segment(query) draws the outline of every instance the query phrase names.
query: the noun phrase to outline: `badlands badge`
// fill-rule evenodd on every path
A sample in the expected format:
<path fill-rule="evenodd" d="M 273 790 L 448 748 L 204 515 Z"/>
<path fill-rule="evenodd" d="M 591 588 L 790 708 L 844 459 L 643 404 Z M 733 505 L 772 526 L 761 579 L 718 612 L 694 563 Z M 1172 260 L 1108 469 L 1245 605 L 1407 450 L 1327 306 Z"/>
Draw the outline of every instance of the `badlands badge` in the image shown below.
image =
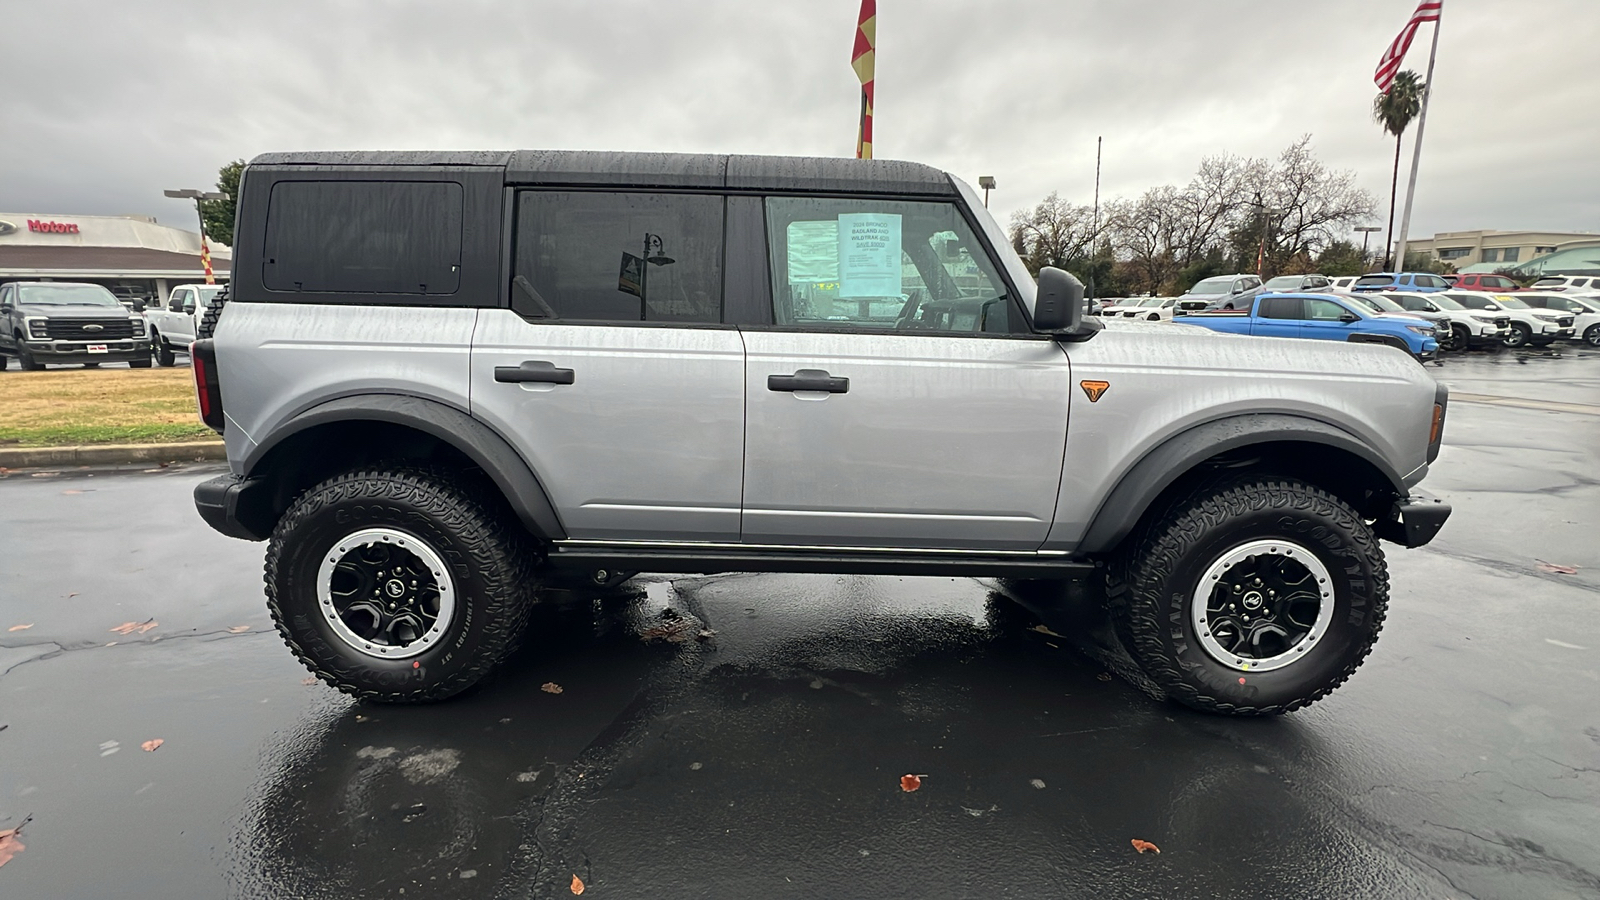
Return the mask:
<path fill-rule="evenodd" d="M 1080 386 L 1090 401 L 1096 403 L 1109 387 L 1109 382 L 1105 381 L 1085 380 L 1080 382 Z"/>

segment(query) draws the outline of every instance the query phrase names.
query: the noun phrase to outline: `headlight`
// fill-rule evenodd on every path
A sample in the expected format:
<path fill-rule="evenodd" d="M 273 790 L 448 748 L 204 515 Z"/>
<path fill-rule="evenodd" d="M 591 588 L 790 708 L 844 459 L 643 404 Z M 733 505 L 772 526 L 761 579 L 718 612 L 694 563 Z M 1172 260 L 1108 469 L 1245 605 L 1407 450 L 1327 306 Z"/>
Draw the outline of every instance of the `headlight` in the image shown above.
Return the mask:
<path fill-rule="evenodd" d="M 145 320 L 133 316 L 130 320 L 132 324 L 132 334 L 137 337 L 145 335 Z"/>
<path fill-rule="evenodd" d="M 1410 331 L 1420 335 L 1431 336 L 1435 334 L 1435 329 L 1431 326 L 1417 326 L 1407 325 L 1406 328 Z"/>
<path fill-rule="evenodd" d="M 1469 317 L 1478 322 L 1488 324 L 1493 324 L 1495 319 L 1491 316 L 1473 314 Z"/>
<path fill-rule="evenodd" d="M 1556 314 L 1534 313 L 1534 317 L 1546 322 L 1558 322 L 1560 317 Z"/>
<path fill-rule="evenodd" d="M 26 322 L 28 333 L 30 338 L 36 340 L 48 340 L 48 320 L 44 318 L 27 318 Z"/>

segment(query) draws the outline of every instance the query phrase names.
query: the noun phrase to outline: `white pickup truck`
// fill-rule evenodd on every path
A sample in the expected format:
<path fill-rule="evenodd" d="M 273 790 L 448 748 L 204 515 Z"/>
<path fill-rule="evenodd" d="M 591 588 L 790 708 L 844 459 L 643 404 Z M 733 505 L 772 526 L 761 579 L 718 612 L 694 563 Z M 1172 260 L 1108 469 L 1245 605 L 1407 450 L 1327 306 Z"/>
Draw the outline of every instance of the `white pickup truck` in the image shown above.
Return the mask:
<path fill-rule="evenodd" d="M 150 331 L 152 356 L 162 366 L 170 367 L 175 364 L 177 353 L 187 353 L 189 345 L 196 339 L 196 326 L 212 301 L 224 287 L 220 285 L 189 284 L 177 286 L 173 288 L 165 304 L 149 308 L 144 313 Z"/>

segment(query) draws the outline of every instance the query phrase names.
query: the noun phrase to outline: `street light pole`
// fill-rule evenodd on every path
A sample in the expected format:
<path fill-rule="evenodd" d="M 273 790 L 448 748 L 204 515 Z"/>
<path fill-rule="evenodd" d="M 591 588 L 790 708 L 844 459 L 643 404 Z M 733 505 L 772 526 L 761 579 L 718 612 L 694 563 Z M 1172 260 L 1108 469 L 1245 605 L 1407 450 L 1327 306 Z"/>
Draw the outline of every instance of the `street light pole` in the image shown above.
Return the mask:
<path fill-rule="evenodd" d="M 987 210 L 989 204 L 989 192 L 997 187 L 995 177 L 985 175 L 978 178 L 979 187 L 984 191 L 984 205 Z"/>
<path fill-rule="evenodd" d="M 1383 230 L 1376 226 L 1357 226 L 1354 230 L 1363 234 L 1362 261 L 1362 266 L 1364 270 L 1368 263 L 1368 243 L 1371 233 Z"/>
<path fill-rule="evenodd" d="M 177 199 L 193 199 L 199 225 L 202 261 L 206 274 L 206 284 L 214 284 L 214 277 L 211 271 L 208 248 L 206 242 L 206 235 L 202 201 L 213 201 L 227 199 L 227 194 L 218 192 L 205 192 L 194 189 L 168 189 L 163 191 L 165 197 Z"/>

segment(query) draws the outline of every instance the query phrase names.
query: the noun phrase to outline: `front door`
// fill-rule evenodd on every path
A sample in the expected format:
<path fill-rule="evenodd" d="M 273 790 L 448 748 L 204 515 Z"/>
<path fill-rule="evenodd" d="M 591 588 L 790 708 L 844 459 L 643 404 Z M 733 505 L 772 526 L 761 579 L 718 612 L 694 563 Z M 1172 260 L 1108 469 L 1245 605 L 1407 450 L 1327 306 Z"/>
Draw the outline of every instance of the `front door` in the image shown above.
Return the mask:
<path fill-rule="evenodd" d="M 539 477 L 571 539 L 738 542 L 744 430 L 744 352 L 738 329 L 721 325 L 723 197 L 705 195 L 604 192 L 530 191 L 519 193 L 511 309 L 481 310 L 474 339 L 471 383 L 473 413 L 510 439 Z"/>
<path fill-rule="evenodd" d="M 1305 320 L 1302 325 L 1301 335 L 1308 338 L 1341 341 L 1347 341 L 1350 335 L 1356 331 L 1362 320 L 1354 313 L 1340 304 L 1328 299 L 1318 298 L 1305 298 Z"/>
<path fill-rule="evenodd" d="M 955 206 L 947 203 L 771 197 L 766 204 L 776 324 L 746 330 L 746 439 L 743 538 L 746 543 L 810 546 L 994 550 L 1032 550 L 1042 544 L 1051 525 L 1062 469 L 1071 381 L 1067 356 L 1055 342 L 1028 334 L 998 272 Z"/>

